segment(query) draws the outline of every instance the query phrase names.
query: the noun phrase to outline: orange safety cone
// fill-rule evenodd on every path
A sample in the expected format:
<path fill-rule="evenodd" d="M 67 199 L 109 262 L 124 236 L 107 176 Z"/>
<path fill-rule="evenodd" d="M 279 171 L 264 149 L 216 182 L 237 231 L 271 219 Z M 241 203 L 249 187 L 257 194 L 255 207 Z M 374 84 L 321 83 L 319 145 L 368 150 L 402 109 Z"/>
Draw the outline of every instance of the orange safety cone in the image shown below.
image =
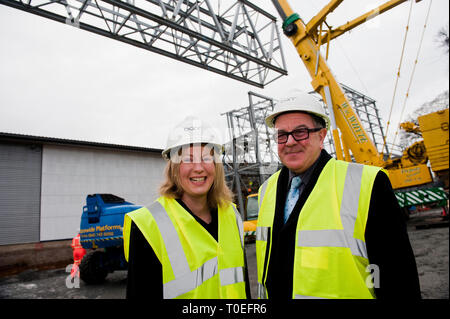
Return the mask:
<path fill-rule="evenodd" d="M 77 235 L 77 236 L 73 238 L 71 246 L 73 250 L 73 257 L 74 261 L 71 272 L 71 277 L 73 278 L 76 274 L 79 278 L 79 266 L 81 262 L 82 259 L 86 253 L 86 250 L 81 246 L 80 239 L 80 234 Z"/>

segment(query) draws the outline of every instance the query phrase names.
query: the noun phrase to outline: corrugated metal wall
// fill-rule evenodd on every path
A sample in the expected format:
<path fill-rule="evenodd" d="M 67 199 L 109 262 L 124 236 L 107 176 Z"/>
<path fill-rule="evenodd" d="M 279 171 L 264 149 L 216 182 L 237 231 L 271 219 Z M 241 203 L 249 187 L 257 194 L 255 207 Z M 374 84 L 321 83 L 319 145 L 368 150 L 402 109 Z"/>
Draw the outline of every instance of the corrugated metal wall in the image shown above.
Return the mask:
<path fill-rule="evenodd" d="M 85 205 L 87 195 L 97 193 L 111 193 L 135 204 L 144 205 L 150 204 L 156 199 L 158 187 L 162 181 L 164 168 L 166 164 L 159 153 L 155 153 L 73 146 L 51 145 L 44 145 L 42 160 L 41 218 L 40 241 L 67 239 L 72 238 L 78 233 L 83 205 Z"/>
<path fill-rule="evenodd" d="M 35 242 L 39 242 L 40 222 L 40 204 L 42 147 L 38 145 L 15 144 L 11 144 L 0 142 L 0 245 L 24 243 Z"/>

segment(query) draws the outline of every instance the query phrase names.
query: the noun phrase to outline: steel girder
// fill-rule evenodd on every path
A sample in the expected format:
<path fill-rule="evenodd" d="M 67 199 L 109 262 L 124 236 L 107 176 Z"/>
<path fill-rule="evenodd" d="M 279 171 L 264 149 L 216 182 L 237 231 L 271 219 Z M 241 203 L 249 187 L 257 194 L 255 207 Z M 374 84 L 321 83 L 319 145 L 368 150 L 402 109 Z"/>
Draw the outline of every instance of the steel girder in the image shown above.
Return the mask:
<path fill-rule="evenodd" d="M 220 1 L 213 6 L 209 0 L 6 0 L 0 0 L 1 4 L 25 11 L 142 48 L 261 88 L 282 76 L 287 74 L 280 36 L 276 23 L 276 18 L 246 0 Z"/>

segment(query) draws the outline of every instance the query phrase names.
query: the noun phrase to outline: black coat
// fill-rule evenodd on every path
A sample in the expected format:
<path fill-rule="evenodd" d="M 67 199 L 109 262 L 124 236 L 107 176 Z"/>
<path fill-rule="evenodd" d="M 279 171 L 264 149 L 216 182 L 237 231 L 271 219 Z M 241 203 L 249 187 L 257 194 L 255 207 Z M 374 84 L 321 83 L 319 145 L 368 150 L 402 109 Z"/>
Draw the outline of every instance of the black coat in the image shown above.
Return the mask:
<path fill-rule="evenodd" d="M 377 299 L 397 298 L 413 298 L 417 299 L 421 296 L 417 269 L 414 256 L 407 232 L 404 215 L 399 206 L 388 177 L 382 171 L 376 176 L 372 192 L 365 234 L 366 246 L 370 264 L 376 264 L 379 268 L 380 287 L 375 289 Z M 276 207 L 273 229 L 272 247 L 267 275 L 266 284 L 269 298 L 280 299 L 292 299 L 293 279 L 293 267 L 295 247 L 295 236 L 299 214 L 306 200 L 313 189 L 322 170 L 331 157 L 324 149 L 319 158 L 311 176 L 285 225 L 283 221 L 283 214 L 289 176 L 289 172 L 286 167 L 282 168 L 277 184 Z"/>

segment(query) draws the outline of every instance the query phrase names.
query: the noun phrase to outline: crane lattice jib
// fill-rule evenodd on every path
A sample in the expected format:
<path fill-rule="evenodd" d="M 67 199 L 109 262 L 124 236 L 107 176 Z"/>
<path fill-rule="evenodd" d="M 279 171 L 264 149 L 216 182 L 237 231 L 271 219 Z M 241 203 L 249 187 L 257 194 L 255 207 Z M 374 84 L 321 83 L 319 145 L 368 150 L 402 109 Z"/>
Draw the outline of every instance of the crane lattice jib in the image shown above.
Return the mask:
<path fill-rule="evenodd" d="M 260 8 L 245 0 L 234 0 L 226 1 L 226 5 L 207 0 L 198 1 L 190 0 L 0 0 L 0 4 L 5 5 L 57 21 L 181 61 L 261 88 L 282 76 L 287 74 L 276 18 Z"/>

